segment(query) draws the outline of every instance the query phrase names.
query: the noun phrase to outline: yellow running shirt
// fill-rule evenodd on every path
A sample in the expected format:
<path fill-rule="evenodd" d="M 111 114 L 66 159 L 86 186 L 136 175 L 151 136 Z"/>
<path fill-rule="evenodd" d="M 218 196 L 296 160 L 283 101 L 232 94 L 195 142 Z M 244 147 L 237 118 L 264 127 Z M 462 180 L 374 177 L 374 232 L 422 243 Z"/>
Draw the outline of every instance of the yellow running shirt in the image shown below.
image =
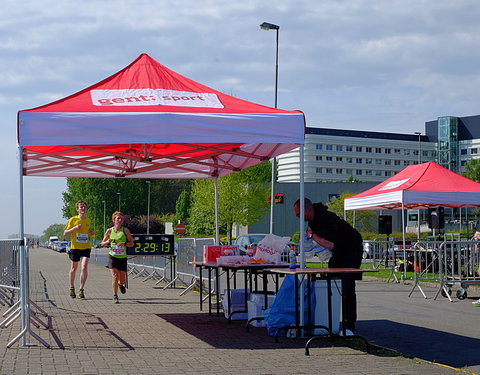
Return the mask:
<path fill-rule="evenodd" d="M 73 216 L 75 217 L 70 218 L 65 226 L 65 230 L 69 230 L 79 224 L 81 224 L 80 230 L 76 230 L 71 233 L 71 244 L 70 249 L 90 249 L 91 245 L 89 235 L 91 225 L 91 221 L 89 218 L 81 219 L 77 216 Z"/>

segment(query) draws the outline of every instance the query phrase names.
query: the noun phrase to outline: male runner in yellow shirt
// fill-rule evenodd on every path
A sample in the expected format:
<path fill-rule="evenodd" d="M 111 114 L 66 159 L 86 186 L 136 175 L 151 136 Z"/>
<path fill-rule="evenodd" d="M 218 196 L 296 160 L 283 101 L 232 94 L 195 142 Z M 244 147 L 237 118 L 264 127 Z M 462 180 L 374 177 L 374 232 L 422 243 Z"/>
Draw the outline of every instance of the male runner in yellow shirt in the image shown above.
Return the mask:
<path fill-rule="evenodd" d="M 90 230 L 91 226 L 91 220 L 86 217 L 88 207 L 85 201 L 80 200 L 76 204 L 77 215 L 69 219 L 65 227 L 64 236 L 71 236 L 71 243 L 69 255 L 71 262 L 71 266 L 69 275 L 70 287 L 70 295 L 72 298 L 76 298 L 75 287 L 75 279 L 78 263 L 81 259 L 80 287 L 78 297 L 81 298 L 85 298 L 84 288 L 88 274 L 88 266 L 91 250 L 90 236 L 94 236 L 94 232 Z"/>

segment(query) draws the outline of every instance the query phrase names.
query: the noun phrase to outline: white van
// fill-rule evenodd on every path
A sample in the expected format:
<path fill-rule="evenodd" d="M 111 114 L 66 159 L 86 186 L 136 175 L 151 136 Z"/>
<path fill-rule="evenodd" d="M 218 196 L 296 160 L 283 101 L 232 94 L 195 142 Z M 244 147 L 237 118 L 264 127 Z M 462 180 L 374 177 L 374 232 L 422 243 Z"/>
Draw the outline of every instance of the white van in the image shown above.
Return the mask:
<path fill-rule="evenodd" d="M 49 239 L 48 243 L 48 247 L 51 249 L 55 249 L 55 246 L 56 244 L 59 240 L 57 236 L 50 236 Z"/>

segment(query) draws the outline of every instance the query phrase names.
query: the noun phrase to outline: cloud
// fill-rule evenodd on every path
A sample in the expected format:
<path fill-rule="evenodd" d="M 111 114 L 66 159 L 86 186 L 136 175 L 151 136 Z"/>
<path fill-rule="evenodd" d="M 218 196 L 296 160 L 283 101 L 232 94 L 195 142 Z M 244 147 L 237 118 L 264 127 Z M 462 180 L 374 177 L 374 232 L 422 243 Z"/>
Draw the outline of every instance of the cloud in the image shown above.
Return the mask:
<path fill-rule="evenodd" d="M 434 0 L 321 0 L 279 0 L 272 2 L 261 0 L 230 1 L 206 0 L 194 2 L 185 0 L 169 1 L 85 0 L 77 2 L 3 0 L 0 5 L 0 108 L 3 151 L 0 155 L 8 160 L 2 175 L 13 181 L 17 178 L 17 165 L 11 154 L 16 150 L 16 114 L 19 109 L 36 107 L 74 93 L 101 80 L 128 65 L 141 53 L 147 53 L 170 69 L 220 91 L 245 99 L 272 106 L 274 98 L 276 32 L 260 30 L 259 24 L 265 21 L 279 25 L 279 106 L 286 109 L 301 109 L 307 114 L 308 126 L 401 132 L 422 131 L 425 122 L 445 114 L 462 116 L 478 114 L 477 88 L 480 79 L 477 67 L 480 51 L 480 8 L 475 0 L 442 1 Z M 9 207 L 16 188 L 8 186 L 0 205 Z M 8 223 L 2 229 L 8 235 L 16 225 Z M 61 200 L 49 208 L 60 212 Z"/>

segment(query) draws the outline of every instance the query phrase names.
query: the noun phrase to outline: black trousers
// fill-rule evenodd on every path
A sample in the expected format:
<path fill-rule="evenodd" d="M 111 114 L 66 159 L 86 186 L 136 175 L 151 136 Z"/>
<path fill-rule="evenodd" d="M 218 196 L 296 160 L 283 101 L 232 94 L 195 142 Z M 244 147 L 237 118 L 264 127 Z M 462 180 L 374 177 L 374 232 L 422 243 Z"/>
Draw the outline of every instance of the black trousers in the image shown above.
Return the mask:
<path fill-rule="evenodd" d="M 357 304 L 355 280 L 354 279 L 344 280 L 345 306 L 345 328 L 354 331 L 355 329 L 355 324 L 357 320 Z M 333 255 L 329 262 L 329 268 L 360 268 L 363 252 L 363 243 L 362 245 L 354 247 L 349 251 L 341 254 L 339 253 L 335 254 L 335 249 L 332 251 Z"/>

